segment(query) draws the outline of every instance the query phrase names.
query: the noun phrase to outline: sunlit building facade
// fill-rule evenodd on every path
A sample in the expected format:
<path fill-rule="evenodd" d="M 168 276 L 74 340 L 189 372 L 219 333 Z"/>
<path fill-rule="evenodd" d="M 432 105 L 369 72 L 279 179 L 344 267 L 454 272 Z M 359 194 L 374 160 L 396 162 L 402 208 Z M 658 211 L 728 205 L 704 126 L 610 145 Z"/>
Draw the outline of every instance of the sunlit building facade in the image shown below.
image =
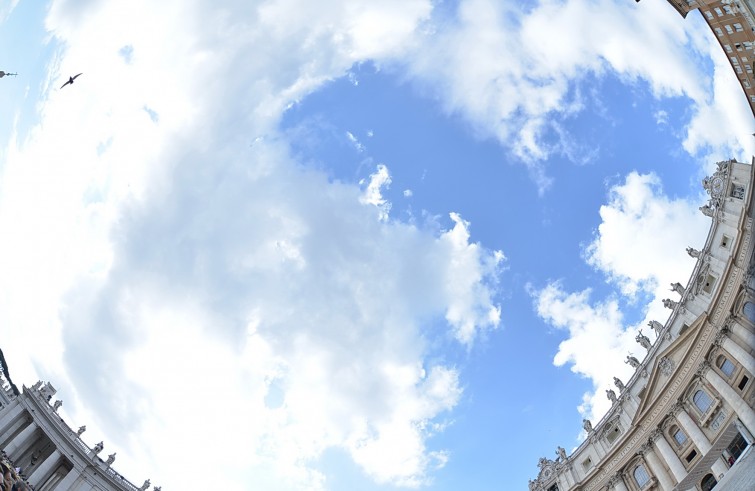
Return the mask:
<path fill-rule="evenodd" d="M 639 333 L 636 339 L 646 353 L 642 360 L 629 356 L 625 361 L 636 369 L 633 375 L 626 383 L 614 377 L 616 388 L 606 392 L 613 406 L 599 422 L 583 421 L 587 437 L 570 455 L 559 446 L 555 459 L 540 458 L 538 477 L 529 484 L 531 491 L 584 491 L 711 490 L 734 490 L 755 489 L 755 452 L 752 448 L 755 423 L 753 378 L 755 374 L 755 261 L 753 234 L 755 166 L 733 161 L 718 162 L 718 170 L 702 182 L 710 198 L 699 210 L 711 219 L 711 227 L 704 246 L 699 250 L 688 248 L 687 253 L 698 260 L 686 284 L 674 283 L 672 298 L 663 300 L 671 315 L 664 322 L 652 321 L 649 327 L 655 332 L 654 341 Z"/>
<path fill-rule="evenodd" d="M 115 453 L 109 455 L 105 461 L 101 456 L 105 445 L 101 442 L 90 448 L 81 438 L 85 425 L 73 431 L 58 413 L 62 401 L 53 399 L 57 391 L 50 383 L 38 382 L 30 388 L 23 387 L 20 392 L 7 375 L 7 366 L 3 366 L 4 374 L 0 376 L 2 387 L 0 391 L 0 448 L 3 452 L 3 461 L 17 472 L 17 476 L 33 486 L 36 491 L 147 491 L 151 485 L 148 479 L 140 486 L 135 485 L 119 474 L 113 467 L 116 457 Z M 154 486 L 151 490 L 159 491 L 160 487 Z"/>
<path fill-rule="evenodd" d="M 755 0 L 718 0 L 714 1 L 700 0 L 669 0 L 670 4 L 685 18 L 691 10 L 699 10 L 712 30 L 725 53 L 745 93 L 751 109 L 755 116 L 755 53 Z"/>

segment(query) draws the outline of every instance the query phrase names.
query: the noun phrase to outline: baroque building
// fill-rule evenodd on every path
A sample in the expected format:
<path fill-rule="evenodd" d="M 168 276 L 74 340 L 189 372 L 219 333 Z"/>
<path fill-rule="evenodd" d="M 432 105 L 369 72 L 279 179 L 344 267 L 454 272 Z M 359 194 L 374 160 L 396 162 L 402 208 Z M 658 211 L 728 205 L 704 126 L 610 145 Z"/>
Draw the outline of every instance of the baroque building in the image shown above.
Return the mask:
<path fill-rule="evenodd" d="M 753 238 L 755 162 L 751 165 L 732 161 L 719 162 L 717 172 L 702 181 L 710 199 L 699 211 L 712 219 L 705 245 L 699 250 L 688 248 L 686 252 L 697 260 L 686 285 L 672 283 L 673 298 L 662 300 L 671 313 L 665 323 L 652 321 L 648 324 L 655 334 L 654 342 L 640 332 L 635 340 L 647 351 L 642 361 L 629 355 L 625 361 L 636 370 L 626 383 L 614 377 L 615 389 L 606 392 L 613 406 L 597 424 L 583 420 L 587 437 L 570 455 L 558 446 L 556 459 L 540 458 L 538 478 L 529 482 L 530 491 L 586 491 L 709 490 L 718 483 L 717 489 L 734 490 L 755 489 L 755 451 L 751 451 L 755 432 L 755 390 L 752 385 L 755 372 L 755 245 Z"/>
<path fill-rule="evenodd" d="M 40 381 L 29 388 L 24 386 L 20 392 L 10 379 L 4 357 L 0 350 L 0 362 L 2 366 L 0 397 L 0 448 L 3 452 L 3 463 L 10 463 L 9 467 L 15 470 L 19 478 L 32 485 L 35 491 L 146 491 L 151 484 L 148 478 L 141 486 L 136 486 L 112 468 L 116 456 L 114 452 L 104 461 L 99 455 L 104 449 L 103 441 L 91 448 L 80 438 L 86 427 L 82 426 L 74 432 L 57 412 L 62 404 L 62 400 L 53 400 L 57 390 L 49 383 Z M 160 491 L 160 487 L 154 486 L 152 491 Z"/>
<path fill-rule="evenodd" d="M 739 81 L 744 91 L 754 116 L 755 114 L 755 51 L 755 0 L 667 0 L 684 18 L 691 10 L 699 10 L 706 22 L 714 33 Z"/>

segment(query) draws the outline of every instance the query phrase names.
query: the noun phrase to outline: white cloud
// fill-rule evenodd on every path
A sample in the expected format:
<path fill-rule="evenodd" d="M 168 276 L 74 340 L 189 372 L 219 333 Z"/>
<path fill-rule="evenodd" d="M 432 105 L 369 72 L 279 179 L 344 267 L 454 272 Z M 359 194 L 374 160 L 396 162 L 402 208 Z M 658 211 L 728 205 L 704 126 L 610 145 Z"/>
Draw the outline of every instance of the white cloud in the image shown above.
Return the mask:
<path fill-rule="evenodd" d="M 499 307 L 491 302 L 502 254 L 469 242 L 468 224 L 455 214 L 449 231 L 391 221 L 381 190 L 390 180 L 387 168 L 380 166 L 365 189 L 328 180 L 326 174 L 302 169 L 275 128 L 285 108 L 328 80 L 343 75 L 356 58 L 399 54 L 429 11 L 429 2 L 325 2 L 309 8 L 299 2 L 191 4 L 176 1 L 159 3 L 54 2 L 46 25 L 65 46 L 50 66 L 49 89 L 40 104 L 40 121 L 33 131 L 10 142 L 0 184 L 0 222 L 5 238 L 0 244 L 0 321 L 16 328 L 3 339 L 8 347 L 34 347 L 27 357 L 8 356 L 17 380 L 29 381 L 38 376 L 54 381 L 65 401 L 65 418 L 75 425 L 86 424 L 89 443 L 105 439 L 106 449 L 119 451 L 116 469 L 139 483 L 148 474 L 154 483 L 177 489 L 195 489 L 197 474 L 185 468 L 199 457 L 227 489 L 247 489 L 249 481 L 268 489 L 322 489 L 328 485 L 317 463 L 327 449 L 342 449 L 376 481 L 408 486 L 424 484 L 449 455 L 430 441 L 462 394 L 458 371 L 431 354 L 423 333 L 454 337 L 468 347 L 482 331 L 498 326 Z M 57 92 L 59 78 L 79 69 L 85 73 L 73 86 Z"/>
<path fill-rule="evenodd" d="M 598 419 L 611 407 L 604 390 L 613 388 L 612 377 L 617 376 L 626 382 L 633 372 L 624 361 L 629 351 L 641 360 L 646 352 L 634 339 L 638 328 L 643 328 L 650 319 L 665 321 L 669 314 L 659 300 L 674 296 L 669 291 L 670 283 L 678 281 L 685 284 L 694 263 L 684 251 L 687 246 L 700 247 L 709 228 L 709 219 L 701 215 L 694 202 L 669 198 L 663 194 L 658 177 L 653 174 L 641 175 L 632 171 L 624 182 L 609 189 L 609 202 L 600 209 L 601 222 L 592 241 L 585 249 L 585 259 L 618 287 L 625 300 L 636 301 L 640 292 L 653 299 L 643 309 L 646 317 L 636 325 L 625 325 L 618 297 L 599 301 L 592 300 L 590 290 L 574 293 L 567 292 L 561 282 L 555 282 L 534 293 L 538 315 L 552 325 L 569 333 L 559 347 L 553 363 L 558 366 L 569 364 L 573 371 L 591 380 L 594 390 L 585 394 L 580 411 L 590 418 Z"/>

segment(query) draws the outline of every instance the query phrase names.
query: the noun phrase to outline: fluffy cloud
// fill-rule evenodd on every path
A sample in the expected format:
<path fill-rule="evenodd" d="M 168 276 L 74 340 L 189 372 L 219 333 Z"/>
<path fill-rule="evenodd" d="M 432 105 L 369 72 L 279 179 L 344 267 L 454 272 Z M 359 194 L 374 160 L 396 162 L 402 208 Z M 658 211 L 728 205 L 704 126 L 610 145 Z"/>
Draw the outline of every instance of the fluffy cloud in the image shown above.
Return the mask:
<path fill-rule="evenodd" d="M 612 376 L 618 376 L 626 381 L 633 372 L 624 362 L 627 352 L 633 352 L 640 360 L 645 352 L 634 340 L 635 332 L 651 319 L 664 320 L 669 315 L 659 300 L 671 296 L 668 284 L 678 281 L 684 283 L 690 273 L 694 261 L 683 252 L 687 246 L 701 246 L 709 227 L 709 220 L 698 211 L 695 203 L 665 196 L 662 191 L 659 178 L 653 174 L 642 175 L 633 172 L 626 177 L 625 182 L 610 188 L 608 203 L 600 208 L 601 222 L 592 241 L 585 249 L 585 260 L 606 276 L 622 295 L 599 301 L 590 298 L 590 290 L 574 293 L 566 291 L 560 282 L 555 282 L 534 293 L 537 314 L 552 326 L 568 331 L 567 338 L 560 344 L 553 363 L 558 366 L 569 364 L 574 372 L 591 380 L 595 391 L 585 394 L 581 412 L 594 419 L 601 417 L 610 406 L 604 391 L 613 387 Z M 621 312 L 620 297 L 631 302 L 647 298 L 652 300 L 643 307 L 644 319 L 636 325 L 627 325 Z"/>
<path fill-rule="evenodd" d="M 750 135 L 753 127 L 751 113 L 717 41 L 697 13 L 684 20 L 666 2 L 643 2 L 639 4 L 606 0 L 542 1 L 533 6 L 522 4 L 513 5 L 489 0 L 469 0 L 460 3 L 455 17 L 434 16 L 434 29 L 426 28 L 424 40 L 405 62 L 416 80 L 435 94 L 447 111 L 464 117 L 482 137 L 498 139 L 528 165 L 542 191 L 551 182 L 541 162 L 551 155 L 561 154 L 578 163 L 595 158 L 592 152 L 573 152 L 579 146 L 560 123 L 586 107 L 577 86 L 590 74 L 601 76 L 611 71 L 628 83 L 647 83 L 657 98 L 687 96 L 693 101 L 693 115 L 685 140 L 685 148 L 692 154 L 739 156 L 743 158 L 755 151 Z M 710 56 L 717 60 L 714 82 L 707 74 L 708 68 L 703 61 Z"/>
<path fill-rule="evenodd" d="M 445 231 L 432 223 L 420 227 L 391 220 L 381 188 L 389 182 L 388 167 L 380 166 L 365 187 L 329 181 L 324 173 L 306 170 L 289 155 L 287 143 L 275 128 L 285 108 L 366 56 L 398 56 L 429 11 L 428 2 L 322 3 L 310 8 L 283 2 L 209 4 L 178 2 L 125 4 L 96 2 L 53 2 L 46 25 L 64 46 L 52 61 L 38 126 L 10 142 L 0 185 L 0 223 L 7 238 L 0 245 L 2 322 L 17 327 L 4 341 L 11 346 L 34 346 L 30 363 L 10 361 L 20 381 L 39 376 L 54 380 L 66 402 L 63 414 L 73 424 L 87 423 L 87 437 L 118 451 L 117 469 L 140 483 L 147 471 L 154 482 L 177 489 L 195 489 L 198 475 L 186 466 L 199 460 L 230 489 L 245 489 L 250 481 L 269 489 L 322 489 L 327 483 L 317 464 L 328 449 L 342 449 L 376 482 L 421 486 L 449 456 L 429 441 L 462 394 L 458 371 L 430 349 L 428 337 L 454 337 L 464 346 L 471 345 L 481 331 L 498 326 L 500 308 L 491 301 L 502 255 L 470 242 L 469 225 L 454 213 Z M 76 84 L 58 92 L 59 78 L 73 71 L 84 71 Z"/>

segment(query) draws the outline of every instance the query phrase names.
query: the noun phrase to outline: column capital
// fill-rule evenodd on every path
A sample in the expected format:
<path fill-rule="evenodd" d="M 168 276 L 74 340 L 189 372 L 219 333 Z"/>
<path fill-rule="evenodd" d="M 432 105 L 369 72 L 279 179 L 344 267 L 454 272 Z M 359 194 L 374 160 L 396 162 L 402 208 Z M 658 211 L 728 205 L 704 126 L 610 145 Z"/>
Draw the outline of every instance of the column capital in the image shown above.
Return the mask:
<path fill-rule="evenodd" d="M 711 367 L 711 366 L 710 362 L 706 359 L 701 362 L 700 363 L 696 371 L 695 376 L 701 378 L 705 377 L 706 374 Z"/>
<path fill-rule="evenodd" d="M 652 430 L 649 434 L 648 443 L 652 443 L 660 437 L 661 437 L 663 433 L 660 427 L 656 427 L 656 428 Z"/>

